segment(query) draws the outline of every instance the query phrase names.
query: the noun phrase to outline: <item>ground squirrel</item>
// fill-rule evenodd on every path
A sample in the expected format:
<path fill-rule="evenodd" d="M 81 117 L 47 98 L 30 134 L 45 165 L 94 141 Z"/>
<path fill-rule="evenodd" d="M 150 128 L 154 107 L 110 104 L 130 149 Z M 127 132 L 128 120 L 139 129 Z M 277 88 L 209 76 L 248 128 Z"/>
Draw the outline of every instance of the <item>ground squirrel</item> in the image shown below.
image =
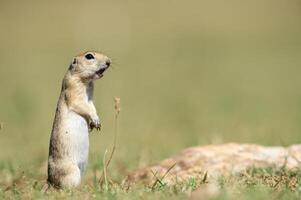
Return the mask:
<path fill-rule="evenodd" d="M 64 187 L 69 188 L 78 186 L 80 183 L 81 177 L 87 164 L 89 147 L 89 143 L 88 132 L 95 128 L 100 131 L 100 121 L 92 100 L 93 94 L 93 81 L 102 77 L 104 71 L 111 65 L 111 60 L 103 54 L 98 52 L 85 52 L 75 57 L 65 75 L 62 84 L 61 93 L 58 101 L 50 139 L 48 166 L 48 182 L 52 185 L 58 187 Z"/>

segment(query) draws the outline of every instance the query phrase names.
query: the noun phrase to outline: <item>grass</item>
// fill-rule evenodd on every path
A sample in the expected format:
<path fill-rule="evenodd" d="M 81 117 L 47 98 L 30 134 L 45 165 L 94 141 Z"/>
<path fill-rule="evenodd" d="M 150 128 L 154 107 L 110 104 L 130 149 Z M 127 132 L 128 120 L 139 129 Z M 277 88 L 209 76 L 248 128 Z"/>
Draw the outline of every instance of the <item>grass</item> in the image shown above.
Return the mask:
<path fill-rule="evenodd" d="M 92 181 L 98 177 L 93 177 L 90 169 L 87 173 L 83 183 L 79 188 L 70 190 L 66 189 L 62 190 L 58 190 L 51 188 L 44 193 L 42 189 L 45 183 L 41 175 L 30 171 L 22 172 L 16 170 L 12 170 L 8 164 L 7 166 L 1 166 L 1 177 L 14 177 L 9 183 L 5 183 L 4 179 L 1 179 L 0 188 L 0 199 L 39 199 L 43 198 L 52 199 L 62 198 L 73 199 L 92 199 L 155 199 L 181 199 L 203 197 L 211 197 L 211 199 L 299 199 L 301 192 L 301 169 L 286 170 L 285 168 L 277 170 L 270 168 L 252 168 L 243 173 L 234 176 L 221 177 L 216 180 L 214 179 L 207 181 L 202 178 L 198 179 L 192 177 L 187 182 L 177 183 L 173 185 L 168 185 L 164 183 L 164 179 L 161 179 L 161 183 L 154 186 L 135 185 L 129 189 L 123 189 L 118 182 L 110 181 L 108 188 L 104 188 L 96 181 Z M 210 189 L 209 187 L 214 187 L 214 190 Z"/>

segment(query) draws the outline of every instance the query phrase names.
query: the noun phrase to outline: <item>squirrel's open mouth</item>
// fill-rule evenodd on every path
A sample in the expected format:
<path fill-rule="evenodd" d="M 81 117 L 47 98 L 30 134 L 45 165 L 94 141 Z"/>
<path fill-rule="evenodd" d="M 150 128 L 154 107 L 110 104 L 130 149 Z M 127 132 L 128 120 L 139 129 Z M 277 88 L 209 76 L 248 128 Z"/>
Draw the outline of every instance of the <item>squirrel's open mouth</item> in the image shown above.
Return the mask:
<path fill-rule="evenodd" d="M 100 75 L 108 68 L 102 68 L 97 71 L 96 70 L 96 74 Z"/>

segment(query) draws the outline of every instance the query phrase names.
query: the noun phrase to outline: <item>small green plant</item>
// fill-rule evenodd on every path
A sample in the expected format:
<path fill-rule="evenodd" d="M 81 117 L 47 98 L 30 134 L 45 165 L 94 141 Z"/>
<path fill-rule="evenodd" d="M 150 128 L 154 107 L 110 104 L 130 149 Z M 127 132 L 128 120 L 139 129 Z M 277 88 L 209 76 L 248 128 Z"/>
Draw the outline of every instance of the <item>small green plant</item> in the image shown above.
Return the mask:
<path fill-rule="evenodd" d="M 195 177 L 190 177 L 192 178 L 189 178 L 186 184 L 187 189 L 188 188 L 192 188 L 190 189 L 195 190 L 196 189 L 198 185 L 197 180 Z"/>

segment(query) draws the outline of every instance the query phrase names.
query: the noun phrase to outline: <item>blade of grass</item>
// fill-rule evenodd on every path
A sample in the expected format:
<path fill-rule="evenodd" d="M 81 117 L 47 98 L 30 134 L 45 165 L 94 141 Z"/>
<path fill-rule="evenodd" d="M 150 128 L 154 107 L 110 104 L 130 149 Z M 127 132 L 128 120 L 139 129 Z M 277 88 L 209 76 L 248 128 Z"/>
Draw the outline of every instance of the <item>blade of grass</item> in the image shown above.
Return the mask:
<path fill-rule="evenodd" d="M 174 168 L 177 163 L 176 162 L 168 168 L 164 175 L 160 178 L 159 178 L 156 176 L 157 172 L 155 173 L 153 173 L 152 169 L 151 171 L 156 179 L 156 180 L 152 186 L 152 191 L 158 182 L 162 185 L 164 183 L 162 182 L 167 175 L 170 171 L 173 167 Z"/>
<path fill-rule="evenodd" d="M 108 186 L 107 175 L 107 169 L 106 164 L 104 166 L 104 167 L 103 171 L 105 184 L 105 189 L 108 190 Z M 104 163 L 106 163 L 105 157 L 106 159 L 107 150 L 106 148 L 103 158 L 103 163 Z"/>
<path fill-rule="evenodd" d="M 107 171 L 109 164 L 110 164 L 114 154 L 116 148 L 116 144 L 118 131 L 118 116 L 121 110 L 120 105 L 120 98 L 116 97 L 115 96 L 114 102 L 115 100 L 115 107 L 114 105 L 115 110 L 115 114 L 114 133 L 114 137 L 112 150 L 111 152 L 108 160 L 106 164 L 104 161 L 104 166 L 106 169 Z M 104 170 L 100 178 L 99 179 L 98 183 L 101 185 L 103 184 L 103 177 L 105 177 Z"/>

